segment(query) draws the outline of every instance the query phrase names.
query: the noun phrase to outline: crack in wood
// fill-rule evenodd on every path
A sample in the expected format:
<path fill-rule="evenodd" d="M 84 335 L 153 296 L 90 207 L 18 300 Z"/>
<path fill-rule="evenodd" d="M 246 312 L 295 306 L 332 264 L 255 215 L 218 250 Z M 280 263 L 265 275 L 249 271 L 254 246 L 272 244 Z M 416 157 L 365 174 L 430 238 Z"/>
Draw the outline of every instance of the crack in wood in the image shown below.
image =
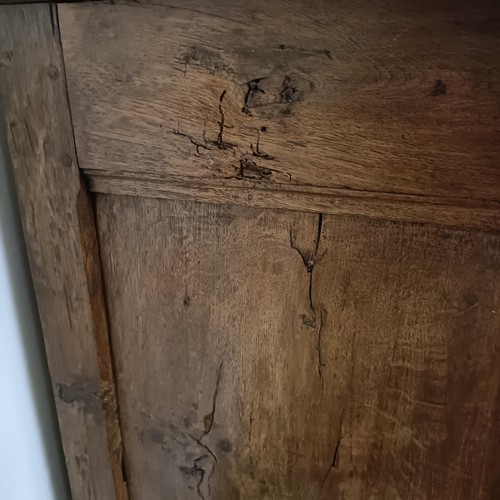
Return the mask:
<path fill-rule="evenodd" d="M 215 411 L 216 413 L 217 398 L 220 384 L 222 367 L 223 367 L 223 361 L 221 361 L 217 371 L 216 380 L 212 401 L 212 407 L 211 412 L 204 417 L 204 431 L 201 439 L 206 436 L 211 432 L 214 423 Z"/>
<path fill-rule="evenodd" d="M 184 137 L 188 139 L 196 148 L 197 155 L 198 154 L 200 154 L 200 148 L 204 149 L 205 150 L 211 150 L 211 148 L 206 145 L 207 141 L 205 135 L 205 130 L 203 134 L 204 144 L 201 143 L 196 141 L 191 135 L 181 132 L 180 133 L 179 127 L 179 123 L 177 129 L 173 129 L 172 133 L 181 137 Z"/>
<path fill-rule="evenodd" d="M 244 97 L 244 103 L 241 111 L 249 116 L 253 116 L 250 110 L 250 102 L 255 95 L 260 93 L 265 94 L 265 91 L 261 88 L 260 88 L 258 84 L 267 77 L 259 77 L 261 78 L 256 78 L 247 82 L 246 83 L 247 87 L 247 91 Z"/>
<path fill-rule="evenodd" d="M 341 442 L 340 438 L 339 438 L 335 446 L 331 463 L 328 468 L 325 474 L 322 483 L 323 487 L 327 481 L 329 476 L 333 469 L 337 469 L 339 466 L 339 454 L 340 442 Z"/>
<path fill-rule="evenodd" d="M 162 446 L 160 447 L 165 453 L 167 449 L 167 439 L 177 443 L 182 449 L 186 450 L 190 442 L 195 445 L 197 452 L 196 457 L 193 461 L 193 465 L 189 467 L 183 466 L 179 467 L 182 473 L 193 476 L 198 476 L 197 488 L 200 498 L 206 499 L 203 489 L 207 492 L 210 498 L 210 481 L 218 461 L 216 456 L 209 446 L 203 443 L 202 440 L 210 431 L 202 433 L 200 439 L 193 434 L 182 429 L 171 422 L 159 419 L 143 409 L 139 412 L 157 425 L 153 430 L 157 436 L 154 441 Z M 222 362 L 218 369 L 221 370 Z M 219 387 L 217 382 L 216 387 Z M 212 412 L 215 413 L 215 408 Z"/>
<path fill-rule="evenodd" d="M 217 461 L 216 457 L 210 449 L 205 446 L 205 448 L 209 451 L 209 455 L 204 454 L 194 459 L 192 468 L 191 469 L 191 474 L 199 477 L 197 485 L 197 492 L 199 497 L 205 500 L 206 496 L 203 490 L 205 490 L 209 499 L 211 496 L 210 492 L 211 490 L 210 483 Z"/>
<path fill-rule="evenodd" d="M 231 149 L 235 147 L 235 145 L 231 143 L 225 142 L 223 138 L 223 133 L 225 128 L 230 128 L 225 123 L 225 115 L 222 104 L 225 97 L 227 91 L 225 89 L 221 94 L 219 98 L 219 103 L 218 107 L 220 115 L 220 119 L 218 122 L 219 128 L 219 132 L 217 138 L 216 143 L 219 149 L 228 150 L 226 149 Z"/>
<path fill-rule="evenodd" d="M 199 467 L 198 463 L 206 457 L 205 455 L 202 456 L 194 460 L 194 464 L 192 468 L 191 469 L 191 474 L 194 475 L 198 475 L 199 479 L 197 485 L 197 493 L 199 497 L 203 500 L 205 500 L 205 497 L 201 489 L 205 476 L 205 470 L 203 467 Z"/>
<path fill-rule="evenodd" d="M 208 466 L 199 463 L 208 456 L 203 455 L 194 460 L 194 464 L 191 470 L 200 475 L 197 487 L 197 492 L 200 497 L 205 500 L 205 495 L 201 489 L 206 478 L 208 495 L 210 498 L 210 481 L 217 462 L 216 456 L 208 446 L 202 442 L 203 438 L 209 435 L 213 427 L 217 404 L 217 400 L 221 379 L 223 364 L 223 359 L 219 365 L 216 375 L 216 380 L 212 400 L 212 407 L 210 413 L 204 417 L 204 431 L 199 439 L 194 438 L 194 436 L 190 436 L 198 442 L 200 446 L 207 450 L 214 461 L 211 465 L 210 474 L 206 477 L 206 468 Z"/>
<path fill-rule="evenodd" d="M 58 10 L 57 4 L 50 3 L 52 4 L 49 5 L 50 11 L 50 18 L 52 34 L 57 44 L 61 44 L 60 32 L 59 25 Z"/>
<path fill-rule="evenodd" d="M 317 374 L 323 386 L 323 365 L 324 367 L 322 348 L 323 316 L 323 310 L 315 306 L 313 299 L 313 273 L 315 265 L 324 254 L 318 255 L 323 223 L 323 213 L 318 214 L 317 233 L 315 239 L 315 246 L 313 252 L 303 252 L 296 243 L 292 228 L 289 235 L 290 238 L 290 245 L 300 256 L 309 276 L 308 295 L 308 301 L 310 310 L 312 315 L 312 319 L 304 315 L 301 316 L 302 320 L 305 325 L 316 329 L 316 344 L 315 349 L 317 352 Z"/>
<path fill-rule="evenodd" d="M 277 47 L 281 50 L 285 51 L 285 50 L 300 54 L 311 55 L 322 55 L 327 57 L 328 59 L 333 60 L 333 58 L 330 50 L 325 48 L 326 49 L 317 49 L 313 48 L 309 49 L 308 48 L 295 46 L 285 44 L 281 44 Z"/>
<path fill-rule="evenodd" d="M 337 442 L 334 452 L 331 465 L 331 468 L 338 468 L 339 466 L 339 454 L 340 442 L 340 438 Z"/>
<path fill-rule="evenodd" d="M 252 143 L 250 145 L 252 153 L 253 156 L 261 158 L 265 160 L 272 160 L 275 158 L 271 155 L 264 152 L 260 150 L 260 130 L 257 130 L 257 137 L 255 149 Z"/>
<path fill-rule="evenodd" d="M 272 170 L 268 168 L 262 167 L 255 162 L 246 158 L 241 158 L 239 164 L 239 170 L 236 178 L 243 179 L 247 179 L 266 180 L 270 178 L 272 174 Z"/>
<path fill-rule="evenodd" d="M 185 474 L 197 478 L 196 489 L 198 495 L 202 500 L 206 500 L 205 491 L 210 499 L 210 479 L 213 473 L 214 468 L 214 464 L 211 460 L 210 456 L 206 454 L 203 454 L 193 460 L 193 466 L 189 467 L 183 466 L 179 467 L 180 471 Z M 207 468 L 211 469 L 209 474 L 207 477 Z M 208 463 L 203 463 L 208 460 Z"/>
<path fill-rule="evenodd" d="M 293 78 L 289 75 L 285 75 L 282 82 L 282 86 L 279 97 L 281 103 L 294 103 L 303 100 L 303 90 L 299 89 Z"/>

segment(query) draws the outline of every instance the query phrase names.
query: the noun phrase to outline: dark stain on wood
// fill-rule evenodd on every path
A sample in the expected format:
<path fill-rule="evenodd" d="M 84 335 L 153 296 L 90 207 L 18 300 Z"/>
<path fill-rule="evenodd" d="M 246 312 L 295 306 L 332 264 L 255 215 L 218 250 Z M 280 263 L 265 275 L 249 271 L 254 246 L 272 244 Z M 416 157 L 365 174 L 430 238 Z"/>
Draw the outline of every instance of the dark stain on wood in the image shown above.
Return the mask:
<path fill-rule="evenodd" d="M 281 85 L 280 98 L 280 102 L 285 103 L 294 103 L 303 100 L 303 90 L 300 89 L 292 76 L 285 75 Z"/>
<path fill-rule="evenodd" d="M 242 108 L 242 112 L 248 115 L 252 116 L 251 108 L 258 106 L 261 102 L 260 98 L 262 97 L 261 94 L 265 94 L 265 91 L 258 85 L 265 77 L 262 78 L 256 78 L 246 83 L 247 89 L 244 98 L 244 103 Z"/>
<path fill-rule="evenodd" d="M 260 166 L 257 162 L 245 158 L 241 159 L 237 168 L 237 178 L 242 179 L 252 179 L 257 180 L 270 179 L 272 175 L 271 169 Z"/>
<path fill-rule="evenodd" d="M 234 71 L 224 60 L 220 52 L 207 47 L 196 45 L 198 46 L 190 46 L 186 51 L 181 54 L 179 59 L 181 63 L 185 65 L 185 67 L 190 66 L 202 68 L 214 73 L 224 73 L 230 75 L 234 73 Z"/>
<path fill-rule="evenodd" d="M 447 84 L 443 81 L 439 79 L 437 80 L 436 80 L 432 91 L 432 95 L 435 96 L 442 96 L 447 94 Z"/>

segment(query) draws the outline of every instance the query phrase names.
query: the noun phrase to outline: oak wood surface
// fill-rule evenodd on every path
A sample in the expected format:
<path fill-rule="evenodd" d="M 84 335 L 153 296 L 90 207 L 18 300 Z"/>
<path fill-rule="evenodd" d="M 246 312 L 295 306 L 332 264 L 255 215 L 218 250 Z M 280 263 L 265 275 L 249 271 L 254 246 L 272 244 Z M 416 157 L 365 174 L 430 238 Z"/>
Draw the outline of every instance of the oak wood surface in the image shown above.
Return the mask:
<path fill-rule="evenodd" d="M 360 217 L 329 216 L 180 201 L 97 195 L 98 230 L 110 314 L 131 495 L 135 500 L 215 498 L 219 500 L 252 499 L 468 498 L 491 499 L 498 495 L 500 464 L 496 458 L 500 432 L 500 357 L 499 320 L 500 238 L 498 234 L 372 220 Z"/>
<path fill-rule="evenodd" d="M 271 2 L 157 0 L 153 2 L 72 4 L 60 6 L 63 43 L 78 156 L 75 152 L 57 14 L 47 5 L 0 8 L 0 86 L 30 259 L 74 499 L 127 499 L 126 476 L 133 500 L 212 498 L 221 499 L 497 498 L 500 490 L 497 450 L 500 442 L 499 233 L 415 224 L 411 221 L 499 229 L 500 184 L 498 127 L 499 9 L 496 2 L 405 1 Z M 88 183 L 97 194 L 98 247 Z M 110 327 L 108 331 L 100 258 L 103 268 Z M 356 217 L 351 214 L 406 221 L 402 223 Z"/>
<path fill-rule="evenodd" d="M 382 219 L 416 222 L 428 222 L 441 225 L 490 229 L 500 229 L 500 204 L 479 202 L 466 199 L 446 199 L 435 197 L 422 198 L 412 195 L 386 195 L 370 192 L 346 192 L 346 190 L 332 189 L 319 191 L 302 189 L 296 190 L 271 190 L 262 185 L 256 186 L 249 185 L 244 189 L 236 189 L 216 183 L 202 182 L 185 182 L 174 179 L 165 180 L 140 176 L 109 176 L 86 172 L 89 174 L 89 186 L 92 191 L 105 194 L 129 195 L 169 199 L 185 199 L 215 203 L 231 203 L 231 204 L 332 214 L 362 215 Z"/>
<path fill-rule="evenodd" d="M 72 131 L 56 13 L 50 5 L 0 6 L 0 92 L 20 205 L 25 237 L 41 320 L 72 494 L 75 500 L 127 499 L 121 468 L 121 441 L 108 337 L 108 328 L 102 289 L 93 211 L 87 190 L 81 183 Z"/>
<path fill-rule="evenodd" d="M 426 197 L 439 198 L 439 206 L 461 206 L 473 199 L 479 205 L 500 200 L 499 50 L 500 10 L 497 2 L 399 1 L 376 2 L 367 0 L 331 2 L 196 1 L 149 4 L 70 4 L 61 6 L 62 38 L 81 167 L 101 185 L 121 184 L 124 193 L 137 181 L 180 186 L 191 197 L 202 189 L 208 198 L 214 186 L 236 198 L 248 197 L 255 188 L 266 190 L 276 205 L 283 201 L 302 210 L 311 191 L 319 198 L 334 198 L 330 190 L 341 190 L 347 199 L 366 191 L 399 202 L 399 196 L 416 195 L 415 204 L 427 204 Z M 454 215 L 459 224 L 468 224 L 462 215 Z M 421 220 L 430 220 L 423 206 Z M 384 215 L 375 203 L 374 215 Z M 434 219 L 439 221 L 441 209 L 436 209 Z M 499 211 L 493 202 L 490 212 Z"/>

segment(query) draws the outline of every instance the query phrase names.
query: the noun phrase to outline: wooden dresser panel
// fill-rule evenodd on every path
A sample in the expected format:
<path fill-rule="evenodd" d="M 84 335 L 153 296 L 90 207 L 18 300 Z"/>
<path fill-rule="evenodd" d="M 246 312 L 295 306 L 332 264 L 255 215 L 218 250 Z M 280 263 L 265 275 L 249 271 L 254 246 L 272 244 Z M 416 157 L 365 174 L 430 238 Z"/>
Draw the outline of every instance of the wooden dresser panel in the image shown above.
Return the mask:
<path fill-rule="evenodd" d="M 500 79 L 500 20 L 495 2 L 403 1 L 256 1 L 222 1 L 160 2 L 156 5 L 88 3 L 60 6 L 62 41 L 80 166 L 90 177 L 93 191 L 167 197 L 178 197 L 331 213 L 349 213 L 459 225 L 499 227 L 500 199 Z"/>
<path fill-rule="evenodd" d="M 382 0 L 254 0 L 165 0 L 119 1 L 0 7 L 0 86 L 25 232 L 43 328 L 72 491 L 75 500 L 231 500 L 498 499 L 500 490 L 500 117 L 500 7 L 497 0 Z"/>
<path fill-rule="evenodd" d="M 129 489 L 133 500 L 180 499 L 295 499 L 495 498 L 500 470 L 497 454 L 500 437 L 499 361 L 500 236 L 493 234 L 373 220 L 360 217 L 328 216 L 199 203 L 98 195 L 97 202 L 98 228 L 108 301 Z"/>

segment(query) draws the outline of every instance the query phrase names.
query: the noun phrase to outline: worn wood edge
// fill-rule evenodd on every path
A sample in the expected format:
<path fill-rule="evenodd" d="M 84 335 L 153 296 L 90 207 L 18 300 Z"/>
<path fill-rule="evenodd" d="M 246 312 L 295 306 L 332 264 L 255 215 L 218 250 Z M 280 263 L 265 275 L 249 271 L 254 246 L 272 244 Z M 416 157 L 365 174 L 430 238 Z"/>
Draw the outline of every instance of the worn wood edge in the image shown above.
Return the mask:
<path fill-rule="evenodd" d="M 382 195 L 376 193 L 359 191 L 339 190 L 326 193 L 322 192 L 292 191 L 265 189 L 260 185 L 253 187 L 249 185 L 239 187 L 218 185 L 207 183 L 191 183 L 184 180 L 172 179 L 161 181 L 155 178 L 116 176 L 88 175 L 90 190 L 103 194 L 126 195 L 170 199 L 179 198 L 214 203 L 243 205 L 274 209 L 282 209 L 338 215 L 357 215 L 389 220 L 435 224 L 454 227 L 476 228 L 486 230 L 500 230 L 500 206 L 495 203 L 474 203 L 474 200 L 461 200 L 462 204 L 450 204 L 449 198 L 425 198 L 412 196 Z"/>
<path fill-rule="evenodd" d="M 58 75 L 57 67 L 48 66 L 52 74 L 51 80 L 59 80 L 58 84 L 43 84 L 45 88 L 34 95 L 24 95 L 23 88 L 30 88 L 28 72 L 22 69 L 24 65 L 33 63 L 15 56 L 16 50 L 10 53 L 6 71 L 15 75 L 0 79 L 5 114 L 7 135 L 26 246 L 38 304 L 45 344 L 59 332 L 51 329 L 50 316 L 56 313 L 40 306 L 41 294 L 47 293 L 46 286 L 72 289 L 72 276 L 67 284 L 60 278 L 45 276 L 45 270 L 36 264 L 36 255 L 41 253 L 41 244 L 30 229 L 35 224 L 41 228 L 45 225 L 42 217 L 35 214 L 52 214 L 58 202 L 65 207 L 65 217 L 76 217 L 80 240 L 76 239 L 76 254 L 80 253 L 83 262 L 75 262 L 75 272 L 83 268 L 91 315 L 91 328 L 95 343 L 95 351 L 100 389 L 98 395 L 90 392 L 92 388 L 82 386 L 70 400 L 75 401 L 98 397 L 104 416 L 114 493 L 117 500 L 129 500 L 122 462 L 123 451 L 110 344 L 108 321 L 103 292 L 102 278 L 95 226 L 94 211 L 90 192 L 82 181 L 78 168 L 74 138 L 67 125 L 71 119 L 62 52 L 58 28 L 57 9 L 55 4 L 41 4 L 21 5 L 0 5 L 0 11 L 4 20 L 24 23 L 47 53 L 38 48 L 42 59 L 55 60 L 60 68 Z M 24 123 L 28 129 L 28 123 L 36 123 L 35 114 L 42 111 L 39 98 L 44 91 L 58 104 L 55 114 L 61 121 L 59 128 L 68 131 L 66 137 L 52 136 L 44 140 L 45 161 L 38 161 L 36 147 L 31 143 L 32 138 L 27 130 L 31 149 L 29 153 L 21 151 L 14 136 L 15 122 Z M 72 419 L 72 411 L 66 399 L 62 406 L 56 402 L 64 400 L 63 390 L 72 386 L 72 374 L 69 370 L 65 375 L 59 369 L 57 378 L 52 380 L 59 422 L 62 430 Z M 10 28 L 8 24 L 0 32 L 0 36 L 6 35 L 21 54 L 32 47 L 33 40 L 25 42 L 22 34 Z M 69 474 L 71 488 L 74 498 L 94 498 L 93 488 L 83 492 L 77 489 L 77 480 Z M 29 209 L 29 191 L 43 192 L 49 195 L 37 200 L 37 210 Z M 69 461 L 79 457 L 68 456 L 68 451 L 75 453 L 79 445 L 63 440 L 67 466 L 70 473 Z M 51 157 L 60 149 L 64 150 L 63 142 L 69 142 L 72 151 L 61 158 Z M 60 175 L 55 172 L 40 172 L 48 162 L 53 169 L 64 169 L 64 174 Z M 59 302 L 57 307 L 70 317 L 69 305 Z M 45 61 L 40 60 L 39 68 L 31 68 L 46 75 Z M 66 198 L 69 193 L 77 193 L 68 205 Z M 61 251 L 59 246 L 48 251 L 55 254 Z M 52 374 L 51 359 L 48 355 L 49 370 Z M 74 260 L 74 254 L 65 257 L 70 261 Z M 32 176 L 27 167 L 38 172 Z M 47 33 L 51 34 L 52 40 L 48 41 Z M 55 279 L 59 282 L 46 285 Z M 47 124 L 53 117 L 46 117 Z M 73 325 L 78 332 L 80 325 Z M 88 429 L 81 429 L 84 436 Z M 57 255 L 56 261 L 64 257 Z M 47 185 L 40 187 L 40 181 Z"/>
<path fill-rule="evenodd" d="M 107 437 L 111 463 L 116 500 L 129 500 L 126 476 L 123 443 L 121 430 L 114 364 L 111 345 L 111 337 L 103 283 L 103 277 L 100 259 L 93 200 L 85 179 L 77 169 L 80 186 L 76 201 L 76 208 L 79 226 L 89 300 L 92 314 L 93 330 L 100 381 L 100 397 L 106 420 Z M 60 36 L 58 36 L 58 47 L 64 75 L 63 83 L 67 95 L 67 84 L 63 54 Z M 50 7 L 58 24 L 57 6 L 53 3 Z M 72 119 L 69 98 L 67 98 L 67 110 L 72 127 Z M 72 136 L 76 162 L 78 167 L 78 158 L 74 141 L 74 136 Z"/>
<path fill-rule="evenodd" d="M 85 169 L 81 170 L 90 178 L 99 177 L 114 178 L 132 181 L 149 181 L 161 184 L 190 186 L 199 189 L 208 188 L 241 189 L 260 189 L 265 191 L 292 192 L 298 194 L 311 194 L 329 197 L 346 197 L 367 200 L 383 200 L 397 202 L 429 203 L 434 205 L 465 206 L 473 208 L 481 207 L 500 211 L 500 201 L 481 198 L 470 198 L 409 193 L 339 187 L 332 187 L 318 186 L 311 184 L 290 184 L 270 182 L 266 182 L 259 179 L 233 177 L 220 179 L 212 178 L 201 178 L 168 174 L 160 175 L 145 171 L 138 172 L 123 170 L 114 173 L 103 169 Z"/>
<path fill-rule="evenodd" d="M 77 196 L 77 210 L 89 299 L 92 312 L 93 330 L 96 347 L 97 362 L 99 369 L 101 392 L 101 401 L 106 417 L 108 448 L 110 453 L 115 491 L 117 500 L 128 500 L 124 454 L 116 386 L 116 381 L 111 344 L 110 330 L 103 283 L 103 279 L 92 196 L 85 183 L 85 179 L 80 177 L 81 187 Z"/>

